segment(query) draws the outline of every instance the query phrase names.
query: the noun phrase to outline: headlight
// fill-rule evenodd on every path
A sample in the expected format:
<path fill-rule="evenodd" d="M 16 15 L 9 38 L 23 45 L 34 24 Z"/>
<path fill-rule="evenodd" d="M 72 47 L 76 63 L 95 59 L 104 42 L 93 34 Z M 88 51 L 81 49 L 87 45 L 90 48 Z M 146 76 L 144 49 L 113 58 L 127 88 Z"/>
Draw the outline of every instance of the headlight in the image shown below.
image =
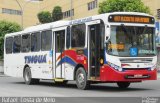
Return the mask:
<path fill-rule="evenodd" d="M 123 70 L 121 67 L 116 65 L 112 63 L 109 63 L 110 66 L 116 70 L 121 71 Z"/>
<path fill-rule="evenodd" d="M 151 66 L 151 70 L 152 70 L 156 69 L 156 65 L 155 64 L 152 68 Z"/>
<path fill-rule="evenodd" d="M 117 66 L 115 66 L 115 69 L 118 70 L 120 68 Z"/>
<path fill-rule="evenodd" d="M 120 67 L 117 69 L 120 71 L 124 70 Z"/>
<path fill-rule="evenodd" d="M 113 68 L 115 68 L 115 65 L 111 63 L 110 62 L 110 66 Z"/>

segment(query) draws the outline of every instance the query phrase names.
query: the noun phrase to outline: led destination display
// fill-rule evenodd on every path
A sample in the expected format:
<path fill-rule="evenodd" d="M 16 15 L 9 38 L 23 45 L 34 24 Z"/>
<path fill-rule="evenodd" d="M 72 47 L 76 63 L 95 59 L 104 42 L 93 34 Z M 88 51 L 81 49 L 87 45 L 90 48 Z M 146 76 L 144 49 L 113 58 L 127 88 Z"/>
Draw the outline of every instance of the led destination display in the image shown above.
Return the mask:
<path fill-rule="evenodd" d="M 118 22 L 131 23 L 141 23 L 150 24 L 154 24 L 154 18 L 152 17 L 146 16 L 132 15 L 110 15 L 108 20 L 110 21 L 108 22 Z"/>

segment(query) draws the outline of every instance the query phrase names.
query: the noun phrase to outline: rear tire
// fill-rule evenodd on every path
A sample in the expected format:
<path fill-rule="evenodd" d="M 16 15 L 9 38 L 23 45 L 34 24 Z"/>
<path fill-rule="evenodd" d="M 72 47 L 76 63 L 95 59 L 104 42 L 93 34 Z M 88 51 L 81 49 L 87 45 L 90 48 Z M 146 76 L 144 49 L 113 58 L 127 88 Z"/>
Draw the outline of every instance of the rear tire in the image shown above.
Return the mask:
<path fill-rule="evenodd" d="M 83 67 L 79 67 L 77 71 L 76 72 L 76 84 L 78 88 L 83 90 L 88 89 L 90 85 L 89 81 L 87 81 L 87 75 Z"/>
<path fill-rule="evenodd" d="M 32 76 L 31 71 L 29 67 L 26 67 L 23 75 L 24 80 L 27 85 L 36 84 L 38 84 L 40 80 L 38 79 L 33 79 Z"/>
<path fill-rule="evenodd" d="M 130 86 L 130 82 L 117 82 L 117 84 L 119 88 L 124 88 L 122 89 L 127 88 Z"/>

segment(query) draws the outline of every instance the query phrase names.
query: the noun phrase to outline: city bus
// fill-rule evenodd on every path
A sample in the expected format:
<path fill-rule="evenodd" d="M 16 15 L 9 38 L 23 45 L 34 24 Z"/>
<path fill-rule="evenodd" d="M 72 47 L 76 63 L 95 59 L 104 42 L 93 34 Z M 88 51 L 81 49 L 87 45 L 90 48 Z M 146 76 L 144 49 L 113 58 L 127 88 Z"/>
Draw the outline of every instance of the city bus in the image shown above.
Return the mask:
<path fill-rule="evenodd" d="M 67 84 L 68 81 L 75 81 L 78 88 L 83 90 L 89 88 L 90 85 L 96 83 L 117 83 L 117 86 L 121 88 L 125 88 L 129 87 L 131 83 L 140 82 L 148 80 L 157 80 L 157 73 L 156 64 L 157 60 L 155 42 L 155 20 L 153 16 L 144 13 L 132 12 L 114 12 L 112 13 L 107 13 L 78 19 L 74 20 L 65 20 L 49 23 L 39 25 L 30 27 L 22 31 L 5 35 L 4 44 L 4 73 L 9 76 L 16 77 L 23 77 L 26 84 L 34 84 L 39 83 L 40 80 L 52 80 L 56 83 L 61 85 Z"/>

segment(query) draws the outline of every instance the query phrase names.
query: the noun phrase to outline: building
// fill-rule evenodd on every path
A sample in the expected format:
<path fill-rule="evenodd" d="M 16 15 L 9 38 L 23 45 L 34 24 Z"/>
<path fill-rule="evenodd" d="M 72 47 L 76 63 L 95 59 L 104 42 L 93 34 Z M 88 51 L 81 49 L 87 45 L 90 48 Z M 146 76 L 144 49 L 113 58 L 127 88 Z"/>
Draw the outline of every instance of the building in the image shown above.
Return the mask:
<path fill-rule="evenodd" d="M 54 0 L 54 4 L 52 0 L 47 0 L 42 2 L 42 6 L 41 10 L 45 10 L 43 9 L 47 10 L 52 11 L 53 7 L 59 5 L 57 6 L 61 6 L 62 7 L 63 15 L 64 19 L 73 19 L 80 18 L 84 17 L 98 14 L 98 4 L 103 1 L 105 0 L 62 0 L 64 1 L 60 0 Z M 53 3 L 54 5 L 54 6 L 52 5 Z"/>
<path fill-rule="evenodd" d="M 16 22 L 24 26 L 24 28 L 34 25 L 40 24 L 37 18 L 37 13 L 41 11 L 52 11 L 55 5 L 56 7 L 57 5 L 62 7 L 63 14 L 63 18 L 66 19 L 70 20 L 71 19 L 75 19 L 84 17 L 98 14 L 98 6 L 100 2 L 105 1 L 103 0 L 36 0 L 37 2 L 34 0 L 0 0 L 0 20 L 7 20 Z M 156 18 L 157 16 L 157 11 L 160 10 L 160 5 L 157 4 L 160 4 L 160 0 L 142 0 L 146 6 L 149 6 L 151 10 L 151 12 Z M 21 7 L 23 8 L 20 8 Z"/>
<path fill-rule="evenodd" d="M 27 27 L 30 26 L 35 25 L 40 22 L 38 21 L 37 17 L 37 14 L 39 10 L 39 2 L 36 2 L 24 0 L 0 0 L 0 20 L 5 20 L 9 21 L 16 22 L 21 25 L 23 25 L 23 27 Z"/>

